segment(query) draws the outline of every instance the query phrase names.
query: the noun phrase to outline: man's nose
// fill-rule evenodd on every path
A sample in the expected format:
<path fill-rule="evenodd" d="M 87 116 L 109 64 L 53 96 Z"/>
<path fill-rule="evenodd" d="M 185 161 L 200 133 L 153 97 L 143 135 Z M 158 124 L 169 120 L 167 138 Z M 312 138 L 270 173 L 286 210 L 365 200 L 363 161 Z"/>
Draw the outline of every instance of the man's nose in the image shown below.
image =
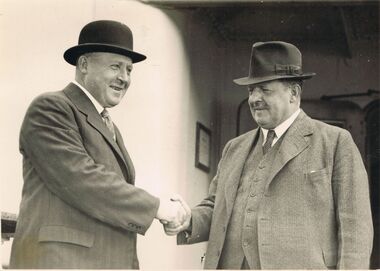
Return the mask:
<path fill-rule="evenodd" d="M 128 72 L 126 71 L 121 70 L 119 73 L 117 78 L 124 83 L 128 83 L 130 79 L 130 76 Z"/>
<path fill-rule="evenodd" d="M 262 101 L 262 98 L 261 91 L 257 90 L 252 90 L 250 93 L 249 97 L 249 101 L 250 103 L 254 103 L 258 101 Z"/>

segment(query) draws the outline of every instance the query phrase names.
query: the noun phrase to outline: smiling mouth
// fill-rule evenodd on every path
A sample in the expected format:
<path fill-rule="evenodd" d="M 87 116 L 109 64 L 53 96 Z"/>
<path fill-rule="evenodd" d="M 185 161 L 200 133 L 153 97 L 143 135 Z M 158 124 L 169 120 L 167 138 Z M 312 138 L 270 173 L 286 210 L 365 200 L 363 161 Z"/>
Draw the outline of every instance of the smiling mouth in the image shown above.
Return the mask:
<path fill-rule="evenodd" d="M 125 88 L 121 87 L 115 86 L 111 86 L 109 87 L 117 91 L 121 91 Z"/>

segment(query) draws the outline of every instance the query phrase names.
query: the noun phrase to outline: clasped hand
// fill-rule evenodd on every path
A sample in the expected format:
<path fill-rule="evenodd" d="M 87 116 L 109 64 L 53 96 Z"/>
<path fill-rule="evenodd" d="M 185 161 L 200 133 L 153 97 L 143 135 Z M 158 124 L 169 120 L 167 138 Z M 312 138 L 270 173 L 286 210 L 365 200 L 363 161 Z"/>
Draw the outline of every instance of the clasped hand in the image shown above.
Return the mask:
<path fill-rule="evenodd" d="M 185 230 L 189 228 L 191 217 L 191 211 L 189 207 L 183 199 L 179 195 L 175 195 L 168 200 L 161 200 L 159 208 L 156 217 L 163 224 L 164 230 L 167 235 L 176 235 L 180 232 Z"/>

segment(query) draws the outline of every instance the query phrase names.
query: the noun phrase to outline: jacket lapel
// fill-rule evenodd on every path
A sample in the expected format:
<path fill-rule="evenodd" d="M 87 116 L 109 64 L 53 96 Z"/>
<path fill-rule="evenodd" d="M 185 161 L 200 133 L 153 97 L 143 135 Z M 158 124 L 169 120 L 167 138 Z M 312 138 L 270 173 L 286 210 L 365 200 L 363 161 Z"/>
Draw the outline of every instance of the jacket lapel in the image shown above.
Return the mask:
<path fill-rule="evenodd" d="M 233 161 L 228 163 L 228 168 L 226 172 L 227 176 L 227 179 L 225 187 L 226 208 L 227 214 L 227 221 L 229 220 L 235 200 L 241 177 L 244 166 L 253 144 L 257 141 L 259 134 L 260 129 L 255 129 L 244 138 L 243 138 L 241 142 L 237 142 L 238 146 L 236 146 L 234 151 L 228 159 L 228 161 Z"/>
<path fill-rule="evenodd" d="M 310 118 L 301 110 L 301 112 L 285 134 L 282 142 L 277 154 L 276 155 L 269 174 L 268 179 L 265 190 L 266 191 L 274 178 L 283 167 L 292 159 L 302 152 L 302 151 L 309 146 L 309 141 L 307 140 L 307 136 L 313 133 L 313 130 L 310 122 Z"/>
<path fill-rule="evenodd" d="M 105 139 L 122 160 L 128 170 L 128 166 L 120 149 L 116 142 L 113 138 L 112 133 L 108 129 L 104 123 L 100 115 L 97 111 L 95 107 L 83 91 L 73 83 L 70 83 L 63 91 L 68 97 L 76 106 L 78 110 L 87 116 L 87 122 L 97 130 L 98 132 L 102 134 Z M 119 134 L 119 138 L 121 137 Z"/>
<path fill-rule="evenodd" d="M 126 149 L 120 132 L 116 125 L 114 125 L 115 127 L 115 131 L 117 140 L 117 144 L 119 147 L 123 155 L 124 159 L 125 163 L 126 162 L 129 175 L 130 178 L 128 179 L 130 180 L 132 184 L 134 184 L 135 176 L 135 170 L 131 159 Z"/>

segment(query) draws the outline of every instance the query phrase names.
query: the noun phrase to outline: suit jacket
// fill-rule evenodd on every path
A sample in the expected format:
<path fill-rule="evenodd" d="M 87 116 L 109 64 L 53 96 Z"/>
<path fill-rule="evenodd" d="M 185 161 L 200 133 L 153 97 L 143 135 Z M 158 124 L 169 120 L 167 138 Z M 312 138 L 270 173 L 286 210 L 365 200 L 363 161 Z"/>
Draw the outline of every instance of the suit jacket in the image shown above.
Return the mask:
<path fill-rule="evenodd" d="M 145 233 L 155 217 L 159 204 L 159 200 L 145 191 L 134 186 L 135 172 L 130 158 L 125 148 L 120 132 L 116 129 L 117 143 L 113 140 L 112 135 L 103 122 L 102 118 L 86 95 L 75 84 L 69 84 L 63 91 L 47 93 L 36 98 L 27 111 L 20 133 L 20 150 L 23 156 L 23 170 L 24 182 L 22 198 L 16 231 L 11 253 L 10 268 L 107 268 L 139 268 L 136 252 L 136 235 Z"/>
<path fill-rule="evenodd" d="M 348 131 L 311 119 L 302 111 L 286 133 L 271 167 L 264 193 L 257 211 L 258 247 L 261 269 L 324 269 L 328 268 L 349 269 L 368 269 L 372 246 L 373 230 L 369 197 L 368 178 L 360 154 Z M 186 239 L 183 233 L 177 236 L 178 244 L 189 244 L 208 240 L 205 264 L 205 269 L 216 269 L 222 249 L 242 170 L 252 144 L 260 130 L 256 129 L 227 142 L 215 177 L 210 185 L 208 197 L 192 210 L 192 235 Z"/>

